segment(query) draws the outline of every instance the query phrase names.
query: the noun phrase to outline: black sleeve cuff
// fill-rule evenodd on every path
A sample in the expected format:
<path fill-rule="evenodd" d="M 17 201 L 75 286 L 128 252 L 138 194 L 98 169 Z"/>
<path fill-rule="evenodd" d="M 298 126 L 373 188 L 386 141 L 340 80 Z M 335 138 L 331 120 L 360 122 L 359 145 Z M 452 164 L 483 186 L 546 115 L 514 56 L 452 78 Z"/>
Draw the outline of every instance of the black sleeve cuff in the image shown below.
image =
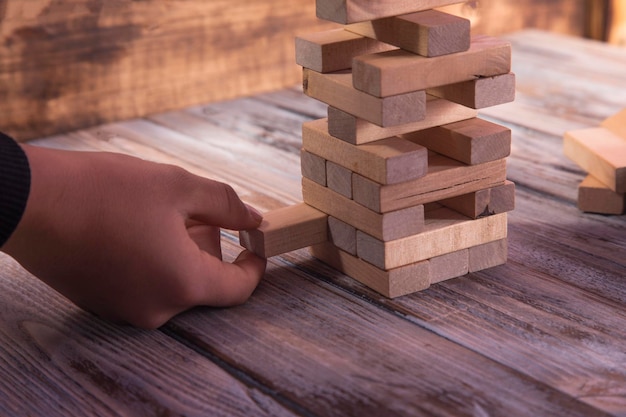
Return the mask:
<path fill-rule="evenodd" d="M 29 163 L 26 155 L 22 149 L 14 140 L 0 132 L 0 248 L 4 245 L 16 228 L 20 221 L 24 212 L 30 191 L 30 183 L 31 179 Z"/>

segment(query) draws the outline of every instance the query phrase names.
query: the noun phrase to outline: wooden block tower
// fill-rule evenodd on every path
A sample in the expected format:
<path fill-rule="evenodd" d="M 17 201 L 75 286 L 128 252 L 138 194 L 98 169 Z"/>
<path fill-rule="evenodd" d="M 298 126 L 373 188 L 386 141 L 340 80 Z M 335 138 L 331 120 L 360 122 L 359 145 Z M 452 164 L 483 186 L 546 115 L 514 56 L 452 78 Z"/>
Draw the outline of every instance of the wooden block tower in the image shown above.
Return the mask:
<path fill-rule="evenodd" d="M 434 10 L 438 7 L 461 1 L 441 0 L 394 1 L 388 0 L 316 0 L 317 16 L 345 25 L 341 28 L 296 38 L 296 60 L 303 68 L 303 89 L 307 95 L 328 104 L 328 117 L 303 124 L 301 159 L 303 203 L 268 213 L 259 229 L 240 233 L 241 244 L 259 255 L 267 257 L 308 246 L 315 257 L 386 296 L 395 297 L 429 288 L 431 284 L 505 263 L 507 258 L 507 212 L 514 208 L 514 184 L 506 179 L 506 158 L 511 152 L 511 130 L 477 117 L 477 109 L 512 101 L 515 94 L 515 77 L 511 71 L 511 49 L 508 43 L 486 36 L 471 36 L 469 20 Z"/>
<path fill-rule="evenodd" d="M 626 108 L 617 114 L 605 120 L 597 127 L 566 132 L 564 138 L 564 154 L 586 171 L 588 175 L 580 184 L 578 188 L 578 206 L 581 211 L 603 214 L 626 214 Z"/>

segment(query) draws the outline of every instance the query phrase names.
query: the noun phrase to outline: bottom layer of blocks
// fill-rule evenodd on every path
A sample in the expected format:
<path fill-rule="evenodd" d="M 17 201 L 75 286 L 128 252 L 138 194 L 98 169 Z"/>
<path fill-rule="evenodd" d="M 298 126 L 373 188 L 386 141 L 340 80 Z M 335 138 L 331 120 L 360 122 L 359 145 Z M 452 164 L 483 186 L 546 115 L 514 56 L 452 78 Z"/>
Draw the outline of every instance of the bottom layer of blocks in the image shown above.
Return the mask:
<path fill-rule="evenodd" d="M 423 209 L 424 225 L 422 232 L 391 241 L 382 241 L 304 203 L 267 213 L 261 226 L 257 229 L 240 233 L 240 240 L 243 246 L 263 257 L 269 257 L 297 249 L 310 246 L 312 255 L 347 275 L 385 296 L 392 298 L 423 290 L 435 283 L 506 263 L 507 257 L 507 212 L 473 219 L 434 203 Z"/>

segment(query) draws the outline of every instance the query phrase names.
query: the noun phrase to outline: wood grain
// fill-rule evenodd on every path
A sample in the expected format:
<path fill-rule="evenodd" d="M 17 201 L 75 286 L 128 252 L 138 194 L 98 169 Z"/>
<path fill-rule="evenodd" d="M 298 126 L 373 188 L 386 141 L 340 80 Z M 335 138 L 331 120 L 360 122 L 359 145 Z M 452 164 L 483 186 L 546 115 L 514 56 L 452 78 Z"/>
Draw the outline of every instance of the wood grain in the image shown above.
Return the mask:
<path fill-rule="evenodd" d="M 391 270 L 382 270 L 342 250 L 327 243 L 311 247 L 311 254 L 336 269 L 387 297 L 393 298 L 423 290 L 430 286 L 430 265 L 428 261 L 419 262 Z"/>
<path fill-rule="evenodd" d="M 621 194 L 626 193 L 626 140 L 603 127 L 572 131 L 565 133 L 563 149 L 566 156 L 575 162 L 582 168 L 609 187 L 613 191 Z"/>
<path fill-rule="evenodd" d="M 227 310 L 217 314 L 190 314 L 176 322 L 176 332 L 182 337 L 193 340 L 201 349 L 216 353 L 251 373 L 271 380 L 272 386 L 289 399 L 297 399 L 303 406 L 319 415 L 334 416 L 356 415 L 363 409 L 354 403 L 360 399 L 368 402 L 367 408 L 383 415 L 395 413 L 399 408 L 408 414 L 443 416 L 456 409 L 468 416 L 478 410 L 494 413 L 506 412 L 521 415 L 554 413 L 577 416 L 606 415 L 593 408 L 518 373 L 513 373 L 482 356 L 441 339 L 430 332 L 365 300 L 356 299 L 349 303 L 334 303 L 335 297 L 344 298 L 346 291 L 307 275 L 307 271 L 331 272 L 329 268 L 319 269 L 311 262 L 305 262 L 303 271 L 289 272 L 271 260 L 268 278 L 256 293 L 256 302 L 245 305 L 235 311 Z M 287 314 L 274 306 L 292 306 Z M 289 260 L 299 263 L 304 258 L 295 254 Z M 322 395 L 335 403 L 319 401 L 316 395 Z M 228 343 L 233 340 L 239 341 L 236 350 Z M 455 398 L 451 404 L 448 399 L 452 392 Z M 404 302 L 415 301 L 415 297 L 408 297 Z M 265 343 L 260 344 L 257 337 L 263 337 Z M 388 398 L 396 398 L 398 402 L 390 403 Z M 440 361 L 444 351 L 447 361 Z M 319 386 L 325 387 L 323 393 L 319 394 Z M 454 322 L 455 314 L 446 318 Z M 285 363 L 285 357 L 294 359 Z M 485 374 L 495 376 L 486 379 Z"/>
<path fill-rule="evenodd" d="M 449 6 L 445 6 L 440 10 L 467 18 L 471 21 L 472 32 L 496 36 L 505 35 L 531 28 L 579 37 L 589 37 L 588 29 L 590 18 L 588 7 L 589 0 L 528 0 L 522 4 L 515 0 L 481 0 L 480 3 L 467 2 Z"/>
<path fill-rule="evenodd" d="M 352 199 L 352 176 L 353 172 L 346 168 L 340 165 L 330 161 L 328 161 L 326 165 L 327 172 L 326 173 L 328 179 L 327 184 L 328 188 L 340 194 L 349 199 Z"/>
<path fill-rule="evenodd" d="M 446 208 L 442 208 L 427 213 L 424 231 L 419 234 L 391 241 L 384 242 L 362 232 L 357 232 L 357 253 L 360 258 L 382 269 L 392 269 L 442 255 L 498 240 L 507 238 L 507 214 L 503 213 L 474 220 Z"/>
<path fill-rule="evenodd" d="M 381 127 L 333 107 L 328 107 L 328 130 L 331 135 L 353 144 L 363 144 L 398 135 L 430 128 L 472 118 L 477 116 L 476 110 L 441 99 L 426 95 L 426 117 L 421 121 L 395 126 Z"/>
<path fill-rule="evenodd" d="M 475 272 L 505 264 L 508 258 L 508 239 L 504 238 L 496 241 L 474 246 L 468 249 L 469 261 L 469 272 Z"/>
<path fill-rule="evenodd" d="M 428 89 L 427 93 L 474 109 L 481 109 L 511 102 L 515 99 L 515 74 L 509 72 L 508 74 L 498 75 L 490 77 L 479 77 L 475 79 L 458 83 L 450 84 Z"/>
<path fill-rule="evenodd" d="M 626 140 L 626 108 L 614 115 L 602 121 L 600 126 L 608 129 L 617 135 L 620 136 Z"/>
<path fill-rule="evenodd" d="M 327 185 L 326 165 L 327 161 L 323 158 L 317 155 L 310 153 L 303 149 L 300 154 L 301 164 L 301 170 L 302 176 L 310 179 L 318 183 L 323 186 Z"/>
<path fill-rule="evenodd" d="M 470 218 L 474 219 L 482 216 L 502 213 L 514 210 L 515 204 L 515 184 L 510 181 L 506 181 L 503 185 L 497 186 L 450 198 L 438 201 L 438 203 L 454 210 Z"/>
<path fill-rule="evenodd" d="M 396 48 L 391 45 L 374 40 L 340 28 L 298 36 L 295 41 L 296 53 L 296 63 L 301 66 L 318 72 L 325 73 L 338 71 L 352 68 L 352 59 L 356 56 L 371 53 L 381 52 Z"/>
<path fill-rule="evenodd" d="M 302 203 L 264 213 L 262 222 L 257 229 L 241 231 L 239 235 L 241 245 L 252 252 L 263 258 L 267 258 L 324 242 L 328 239 L 328 215 L 306 204 Z"/>
<path fill-rule="evenodd" d="M 583 211 L 592 213 L 611 214 L 621 214 L 625 213 L 626 207 L 626 194 L 620 194 L 615 192 L 603 183 L 589 174 L 578 186 L 578 208 Z"/>
<path fill-rule="evenodd" d="M 351 255 L 356 255 L 356 228 L 334 217 L 330 216 L 328 219 L 328 242 L 330 243 L 339 249 Z"/>
<path fill-rule="evenodd" d="M 464 249 L 458 251 L 430 258 L 428 261 L 430 268 L 430 279 L 431 285 L 437 283 L 450 279 L 466 275 L 469 271 L 469 249 Z"/>
<path fill-rule="evenodd" d="M 353 175 L 353 197 L 355 201 L 372 210 L 383 213 L 408 207 L 417 204 L 424 204 L 460 195 L 503 184 L 506 178 L 506 160 L 499 160 L 477 165 L 466 165 L 443 156 L 432 153 L 429 156 L 429 169 L 428 174 L 418 179 L 396 184 L 384 185 L 377 183 L 359 175 Z"/>
<path fill-rule="evenodd" d="M 472 118 L 463 121 L 447 124 L 402 135 L 406 139 L 423 146 L 438 153 L 470 165 L 474 165 L 508 157 L 511 150 L 511 129 L 479 118 Z"/>
<path fill-rule="evenodd" d="M 374 3 L 366 0 L 316 0 L 316 14 L 318 18 L 344 24 L 377 19 L 390 16 L 395 16 L 430 9 L 460 2 L 459 0 L 427 0 L 409 1 L 405 0 L 399 1 L 386 0 L 380 1 Z"/>
<path fill-rule="evenodd" d="M 392 184 L 406 181 L 424 176 L 428 169 L 428 152 L 426 148 L 408 140 L 397 137 L 387 138 L 373 143 L 356 146 L 335 138 L 328 133 L 328 122 L 325 118 L 314 121 L 304 123 L 302 129 L 302 139 L 303 147 L 308 151 L 382 184 Z"/>
<path fill-rule="evenodd" d="M 395 126 L 420 121 L 426 117 L 426 94 L 422 91 L 413 91 L 391 97 L 379 98 L 353 88 L 352 72 L 346 71 L 323 74 L 303 68 L 303 87 L 304 93 L 313 98 L 382 127 Z"/>
<path fill-rule="evenodd" d="M 0 271 L 2 292 L 0 414 L 43 416 L 90 415 L 205 415 L 352 416 L 375 415 L 473 416 L 477 415 L 607 417 L 625 414 L 626 288 L 624 284 L 626 229 L 624 217 L 582 213 L 577 207 L 577 187 L 587 174 L 562 153 L 564 131 L 594 126 L 623 109 L 626 102 L 626 51 L 601 44 L 534 30 L 506 36 L 511 41 L 518 92 L 515 102 L 483 110 L 480 116 L 513 129 L 513 146 L 506 173 L 516 184 L 516 209 L 508 214 L 508 263 L 430 286 L 427 290 L 390 300 L 310 256 L 309 251 L 301 250 L 271 258 L 265 278 L 246 305 L 228 309 L 198 308 L 179 316 L 157 332 L 143 332 L 105 323 L 80 311 L 3 256 Z M 303 122 L 325 116 L 327 107 L 292 88 L 247 98 L 204 105 L 34 141 L 38 145 L 69 149 L 121 152 L 164 163 L 175 163 L 197 174 L 230 182 L 246 201 L 266 211 L 300 201 L 300 127 Z M 561 15 L 553 15 L 536 0 L 518 6 L 539 13 L 538 25 L 567 21 L 576 2 L 559 1 Z M 231 261 L 241 250 L 235 234 L 222 232 L 223 258 Z M 512 2 L 486 0 L 482 13 L 495 16 Z M 509 12 L 510 19 L 491 19 L 493 24 L 519 24 L 526 14 Z"/>
<path fill-rule="evenodd" d="M 0 337 L 2 366 L 0 414 L 60 417 L 72 415 L 174 415 L 203 416 L 209 414 L 217 416 L 295 416 L 299 415 L 254 386 L 238 379 L 201 354 L 159 331 L 145 331 L 109 323 L 79 309 L 24 270 L 5 254 L 0 254 L 2 269 L 0 276 L 3 298 Z"/>
<path fill-rule="evenodd" d="M 511 48 L 508 42 L 492 37 L 481 35 L 474 35 L 468 51 L 431 58 L 422 57 L 406 51 L 398 50 L 360 56 L 355 58 L 353 62 L 353 82 L 355 88 L 377 97 L 385 97 L 472 80 L 477 77 L 488 77 L 509 73 L 511 69 Z"/>
<path fill-rule="evenodd" d="M 23 140 L 169 110 L 271 90 L 296 84 L 301 76 L 293 58 L 293 43 L 295 34 L 330 29 L 332 25 L 315 20 L 313 2 L 303 0 L 257 1 L 194 0 L 172 3 L 166 0 L 154 0 L 149 2 L 92 0 L 28 0 L 4 0 L 0 9 L 0 97 L 1 129 Z"/>
<path fill-rule="evenodd" d="M 302 190 L 304 202 L 327 214 L 347 223 L 359 230 L 363 231 L 384 241 L 391 240 L 421 232 L 424 228 L 424 205 L 415 205 L 402 209 L 382 214 L 373 211 L 344 196 L 303 177 L 302 182 Z"/>
<path fill-rule="evenodd" d="M 426 10 L 419 12 L 347 25 L 345 29 L 360 35 L 377 40 L 426 57 L 431 57 L 466 51 L 470 45 L 470 20 L 435 10 Z"/>

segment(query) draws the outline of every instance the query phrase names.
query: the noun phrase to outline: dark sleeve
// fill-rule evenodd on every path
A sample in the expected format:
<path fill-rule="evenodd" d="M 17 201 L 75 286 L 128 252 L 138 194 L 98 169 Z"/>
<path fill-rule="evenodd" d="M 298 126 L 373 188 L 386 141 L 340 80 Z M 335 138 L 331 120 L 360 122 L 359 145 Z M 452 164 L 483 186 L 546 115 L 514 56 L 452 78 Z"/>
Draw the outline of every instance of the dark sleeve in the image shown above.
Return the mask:
<path fill-rule="evenodd" d="M 0 132 L 0 248 L 4 245 L 14 231 L 22 217 L 30 191 L 30 182 L 31 178 L 28 160 L 23 150 L 14 140 Z"/>

